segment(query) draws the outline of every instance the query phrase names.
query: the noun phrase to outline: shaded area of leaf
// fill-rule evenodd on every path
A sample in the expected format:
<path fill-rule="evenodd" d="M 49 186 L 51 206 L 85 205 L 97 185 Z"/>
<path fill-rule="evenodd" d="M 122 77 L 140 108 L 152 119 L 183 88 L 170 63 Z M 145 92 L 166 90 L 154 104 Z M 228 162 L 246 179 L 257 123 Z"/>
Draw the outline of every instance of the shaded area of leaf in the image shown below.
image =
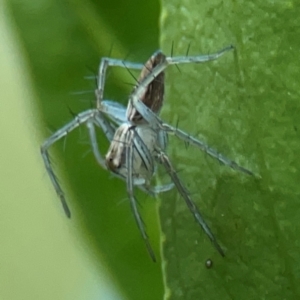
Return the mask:
<path fill-rule="evenodd" d="M 37 93 L 40 99 L 40 106 L 45 124 L 36 124 L 41 128 L 58 128 L 73 118 L 68 109 L 75 113 L 88 109 L 94 102 L 95 80 L 84 81 L 84 76 L 96 76 L 101 56 L 111 55 L 120 59 L 127 58 L 135 61 L 144 61 L 158 48 L 158 19 L 159 7 L 157 1 L 151 1 L 142 4 L 133 0 L 128 2 L 112 1 L 64 1 L 47 0 L 21 2 L 11 0 L 10 5 L 26 51 L 34 80 Z M 129 299 L 160 299 L 163 292 L 161 273 L 159 264 L 153 264 L 147 253 L 134 221 L 126 197 L 125 184 L 119 180 L 114 179 L 97 165 L 91 152 L 85 128 L 83 127 L 70 135 L 51 151 L 55 171 L 61 168 L 65 171 L 58 173 L 59 178 L 63 179 L 63 173 L 67 175 L 70 188 L 65 187 L 66 196 L 72 212 L 70 227 L 74 228 L 77 224 L 76 220 L 80 220 L 79 230 L 83 230 L 84 244 L 83 251 L 89 251 L 95 259 L 95 265 L 100 258 L 110 271 L 113 277 Z M 132 87 L 127 83 L 133 81 L 127 71 L 108 70 L 108 83 L 105 97 L 126 104 L 128 93 Z M 153 201 L 142 194 L 136 194 L 147 209 L 144 214 L 151 240 L 158 250 L 156 239 L 158 239 Z M 109 146 L 99 131 L 100 148 L 104 153 Z M 77 95 L 71 95 L 79 91 L 88 91 Z M 46 137 L 51 133 L 43 129 Z M 57 198 L 57 206 L 61 205 Z M 63 185 L 68 183 L 61 180 Z"/>

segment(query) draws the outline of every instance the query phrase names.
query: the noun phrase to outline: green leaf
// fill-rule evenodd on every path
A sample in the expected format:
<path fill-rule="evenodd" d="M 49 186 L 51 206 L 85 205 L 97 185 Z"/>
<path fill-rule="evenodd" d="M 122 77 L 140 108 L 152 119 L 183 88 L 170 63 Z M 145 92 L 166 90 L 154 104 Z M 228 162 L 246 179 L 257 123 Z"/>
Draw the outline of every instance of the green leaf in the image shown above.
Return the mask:
<path fill-rule="evenodd" d="M 158 30 L 159 8 L 157 0 L 141 4 L 138 0 L 122 2 L 118 1 L 62 1 L 50 0 L 21 2 L 13 0 L 8 2 L 24 52 L 28 59 L 28 67 L 27 72 L 34 82 L 34 90 L 37 96 L 42 122 L 37 121 L 34 126 L 43 132 L 44 140 L 54 131 L 73 119 L 70 109 L 75 114 L 90 108 L 94 103 L 95 79 L 85 81 L 84 76 L 96 76 L 101 56 L 107 56 L 141 62 L 145 61 L 158 47 Z M 148 255 L 133 218 L 127 198 L 125 184 L 98 166 L 90 148 L 87 132 L 84 126 L 80 130 L 74 131 L 50 149 L 50 153 L 55 171 L 65 192 L 72 215 L 70 222 L 64 215 L 58 198 L 45 171 L 43 179 L 53 191 L 53 201 L 57 208 L 57 213 L 70 231 L 74 233 L 74 248 L 80 248 L 83 256 L 89 255 L 94 266 L 105 272 L 105 277 L 113 278 L 115 284 L 128 299 L 158 299 L 162 297 L 163 291 L 162 277 L 159 263 L 153 264 Z M 127 70 L 120 70 L 111 67 L 108 73 L 105 97 L 126 104 L 130 90 L 135 82 Z M 144 210 L 144 218 L 158 257 L 159 254 L 158 231 L 154 200 L 141 193 L 137 193 Z M 103 153 L 107 152 L 108 143 L 99 130 L 99 144 Z M 40 144 L 36 143 L 36 160 L 43 164 L 39 151 Z M 78 95 L 72 93 L 89 91 Z M 41 197 L 40 201 L 47 201 Z"/>
<path fill-rule="evenodd" d="M 162 50 L 169 56 L 174 41 L 174 55 L 185 55 L 190 44 L 189 55 L 213 52 L 233 43 L 237 51 L 227 54 L 215 62 L 199 65 L 180 66 L 180 72 L 174 67 L 168 69 L 166 81 L 167 88 L 165 105 L 162 112 L 163 119 L 187 131 L 259 175 L 261 179 L 247 176 L 220 165 L 208 156 L 172 138 L 168 152 L 182 179 L 226 253 L 225 259 L 220 256 L 196 223 L 184 202 L 175 190 L 162 196 L 160 214 L 162 233 L 163 265 L 166 299 L 293 299 L 299 297 L 299 200 L 299 161 L 296 156 L 299 152 L 299 69 L 298 65 L 299 47 L 299 5 L 292 2 L 266 2 L 178 1 L 163 1 L 160 26 Z M 70 1 L 43 0 L 23 2 L 12 0 L 7 2 L 11 9 L 22 49 L 28 60 L 27 75 L 32 77 L 42 120 L 37 116 L 35 126 L 41 130 L 45 138 L 54 130 L 72 119 L 68 109 L 77 113 L 93 105 L 95 83 L 82 78 L 96 74 L 101 55 L 144 62 L 158 47 L 158 29 L 159 8 L 157 1 Z M 89 147 L 86 131 L 82 128 L 54 147 L 51 155 L 55 169 L 64 187 L 72 213 L 71 222 L 66 221 L 54 190 L 52 200 L 65 227 L 72 229 L 76 243 L 72 246 L 91 256 L 93 265 L 101 269 L 99 262 L 109 270 L 105 276 L 113 279 L 128 299 L 162 299 L 163 289 L 159 263 L 153 264 L 147 254 L 130 211 L 123 182 L 112 178 L 96 164 Z M 111 70 L 108 74 L 106 97 L 126 104 L 130 87 L 126 83 L 134 81 L 127 71 Z M 138 197 L 145 208 L 144 213 L 149 235 L 154 245 L 157 234 L 153 200 L 138 192 Z M 108 146 L 99 131 L 99 144 L 104 154 Z M 61 270 L 61 262 L 47 257 L 51 265 Z M 33 264 L 23 271 L 26 278 L 37 265 Z M 90 94 L 74 95 L 70 93 L 90 89 Z M 205 264 L 208 259 L 212 259 L 213 266 L 208 270 Z M 54 275 L 45 269 L 45 281 Z M 42 164 L 36 144 L 36 160 Z M 10 197 L 10 203 L 18 203 L 16 197 Z M 40 239 L 38 245 L 49 246 Z M 24 228 L 24 240 L 29 237 Z M 6 238 L 14 231 L 7 230 Z M 32 171 L 27 165 L 23 170 Z M 66 285 L 62 280 L 57 286 Z M 13 266 L 8 269 L 14 274 Z M 42 195 L 40 201 L 47 201 Z M 56 292 L 62 295 L 57 287 Z"/>
<path fill-rule="evenodd" d="M 161 45 L 164 52 L 168 55 L 174 41 L 173 55 L 185 55 L 188 48 L 191 55 L 212 53 L 230 44 L 236 47 L 235 52 L 228 53 L 216 61 L 198 65 L 179 65 L 180 72 L 174 67 L 168 69 L 166 98 L 162 119 L 174 125 L 179 121 L 180 128 L 200 139 L 261 177 L 253 177 L 242 174 L 220 164 L 191 146 L 187 146 L 173 138 L 169 148 L 169 154 L 187 188 L 225 251 L 225 258 L 221 257 L 211 244 L 176 191 L 162 197 L 160 212 L 161 223 L 164 279 L 166 291 L 164 299 L 295 299 L 300 297 L 299 278 L 300 208 L 299 199 L 300 161 L 298 157 L 300 150 L 299 61 L 300 30 L 296 20 L 300 12 L 299 5 L 294 2 L 254 1 L 175 1 L 163 1 L 161 19 Z M 205 267 L 208 258 L 214 263 L 211 268 Z"/>

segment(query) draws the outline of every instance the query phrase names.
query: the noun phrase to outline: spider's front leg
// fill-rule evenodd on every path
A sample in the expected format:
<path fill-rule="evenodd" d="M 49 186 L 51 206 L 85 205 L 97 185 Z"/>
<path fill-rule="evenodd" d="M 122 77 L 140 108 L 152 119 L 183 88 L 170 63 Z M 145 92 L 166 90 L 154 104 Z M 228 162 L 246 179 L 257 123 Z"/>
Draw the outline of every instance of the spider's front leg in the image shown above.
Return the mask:
<path fill-rule="evenodd" d="M 162 105 L 162 99 L 160 101 L 161 103 L 158 111 L 154 111 L 150 106 L 145 104 L 145 95 L 149 94 L 149 90 L 154 90 L 153 85 L 169 65 L 173 65 L 195 63 L 203 63 L 217 59 L 223 55 L 227 52 L 232 50 L 235 48 L 231 45 L 213 54 L 205 55 L 192 56 L 170 57 L 166 57 L 165 55 L 161 54 L 156 62 L 148 71 L 147 76 L 142 77 L 141 80 L 130 96 L 129 101 L 128 107 L 132 105 L 147 123 L 151 126 L 155 128 L 161 128 L 164 130 L 161 125 L 163 122 L 158 116 L 159 111 Z M 160 93 L 158 96 L 162 97 L 164 93 Z M 130 122 L 133 118 L 129 118 Z"/>
<path fill-rule="evenodd" d="M 148 123 L 154 125 L 159 125 L 159 119 L 154 117 L 158 114 L 162 104 L 162 99 L 160 104 L 159 110 L 155 111 L 148 105 L 144 102 L 145 94 L 149 93 L 149 87 L 153 87 L 153 82 L 158 81 L 157 79 L 161 76 L 166 68 L 170 65 L 186 64 L 193 63 L 203 63 L 217 59 L 223 55 L 227 52 L 232 50 L 235 48 L 231 45 L 215 53 L 207 55 L 187 56 L 171 57 L 167 57 L 161 53 L 158 52 L 159 55 L 156 61 L 149 70 L 147 76 L 142 77 L 142 79 L 139 84 L 133 92 L 130 98 L 130 102 Z M 145 111 L 145 106 L 151 108 Z M 163 78 L 159 81 L 163 82 Z"/>
<path fill-rule="evenodd" d="M 216 159 L 223 164 L 227 165 L 233 169 L 240 171 L 249 175 L 254 175 L 254 173 L 238 164 L 207 145 L 203 142 L 193 137 L 187 133 L 175 127 L 163 122 L 163 120 L 148 107 L 146 106 L 142 100 L 146 90 L 150 87 L 147 86 L 161 73 L 165 70 L 168 65 L 172 64 L 195 63 L 201 63 L 217 59 L 225 53 L 233 49 L 233 46 L 229 46 L 214 54 L 198 56 L 184 57 L 165 57 L 149 74 L 140 84 L 130 96 L 130 102 L 148 123 L 154 130 L 161 130 L 169 134 L 173 134 L 188 144 L 192 144 L 212 157 Z"/>

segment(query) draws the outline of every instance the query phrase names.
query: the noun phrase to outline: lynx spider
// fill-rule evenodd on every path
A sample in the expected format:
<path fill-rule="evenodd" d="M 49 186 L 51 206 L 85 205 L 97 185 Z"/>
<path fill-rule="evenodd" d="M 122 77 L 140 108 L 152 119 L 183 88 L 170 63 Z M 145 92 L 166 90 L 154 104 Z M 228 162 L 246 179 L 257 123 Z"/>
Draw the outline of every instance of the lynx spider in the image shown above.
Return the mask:
<path fill-rule="evenodd" d="M 93 153 L 99 165 L 125 181 L 132 211 L 151 258 L 155 261 L 155 256 L 149 241 L 144 224 L 139 213 L 136 199 L 134 195 L 134 185 L 152 195 L 170 190 L 175 186 L 183 198 L 194 217 L 220 254 L 224 257 L 224 252 L 206 223 L 197 207 L 190 197 L 178 176 L 169 158 L 165 152 L 167 144 L 167 134 L 173 134 L 183 141 L 193 145 L 224 164 L 237 170 L 253 176 L 252 172 L 240 166 L 235 162 L 227 158 L 202 142 L 181 130 L 166 123 L 160 119 L 159 114 L 163 105 L 164 87 L 164 71 L 169 65 L 189 63 L 203 63 L 217 59 L 225 53 L 235 48 L 231 45 L 213 54 L 193 56 L 166 57 L 162 52 L 158 51 L 152 55 L 145 65 L 111 58 L 102 58 L 99 68 L 96 92 L 96 108 L 87 110 L 80 113 L 71 121 L 51 135 L 41 146 L 41 152 L 47 172 L 60 199 L 66 215 L 70 218 L 71 214 L 65 199 L 64 194 L 52 168 L 48 152 L 49 147 L 81 125 L 86 124 L 88 130 Z M 129 97 L 127 109 L 122 105 L 116 102 L 103 99 L 106 71 L 108 66 L 118 67 L 141 70 L 141 74 L 135 87 Z M 171 184 L 152 187 L 150 182 L 155 173 L 157 163 L 162 164 L 172 180 Z M 98 148 L 95 127 L 101 128 L 110 144 L 109 149 L 104 159 Z"/>

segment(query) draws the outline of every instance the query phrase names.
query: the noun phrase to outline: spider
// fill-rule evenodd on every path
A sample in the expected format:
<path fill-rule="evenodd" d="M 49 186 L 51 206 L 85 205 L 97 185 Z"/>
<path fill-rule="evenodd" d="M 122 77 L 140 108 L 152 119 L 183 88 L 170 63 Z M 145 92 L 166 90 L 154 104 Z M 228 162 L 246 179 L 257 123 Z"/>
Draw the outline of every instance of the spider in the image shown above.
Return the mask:
<path fill-rule="evenodd" d="M 143 221 L 138 210 L 137 202 L 134 193 L 135 186 L 152 195 L 171 190 L 175 185 L 194 217 L 219 253 L 224 256 L 224 252 L 209 227 L 204 220 L 202 215 L 179 178 L 166 152 L 168 134 L 174 135 L 186 143 L 191 144 L 203 151 L 220 162 L 234 169 L 250 175 L 254 174 L 218 152 L 204 143 L 181 130 L 166 123 L 158 116 L 163 105 L 164 93 L 164 70 L 170 65 L 188 63 L 203 63 L 217 59 L 225 53 L 235 48 L 231 45 L 213 54 L 193 56 L 167 57 L 160 51 L 155 52 L 145 64 L 130 62 L 109 58 L 102 58 L 99 68 L 96 91 L 96 108 L 91 109 L 81 112 L 71 121 L 51 135 L 41 146 L 41 152 L 47 172 L 60 199 L 66 215 L 70 218 L 71 214 L 61 187 L 52 168 L 48 152 L 49 147 L 81 125 L 86 124 L 93 153 L 99 165 L 125 181 L 132 212 L 148 251 L 153 261 L 156 259 L 148 238 Z M 118 67 L 141 70 L 141 73 L 133 90 L 129 97 L 127 108 L 116 102 L 103 99 L 106 71 L 108 66 Z M 155 173 L 157 164 L 162 165 L 172 180 L 172 183 L 160 186 L 151 186 L 151 180 Z M 107 154 L 103 157 L 99 150 L 96 135 L 95 127 L 100 127 L 110 144 Z"/>

